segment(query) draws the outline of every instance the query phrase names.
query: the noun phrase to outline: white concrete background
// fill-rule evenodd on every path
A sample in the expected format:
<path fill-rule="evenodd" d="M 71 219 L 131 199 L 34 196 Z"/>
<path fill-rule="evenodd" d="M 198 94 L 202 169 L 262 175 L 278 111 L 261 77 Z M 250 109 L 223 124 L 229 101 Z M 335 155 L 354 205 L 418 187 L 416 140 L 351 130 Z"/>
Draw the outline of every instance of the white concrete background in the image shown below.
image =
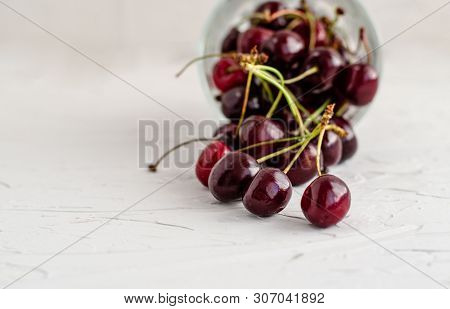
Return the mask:
<path fill-rule="evenodd" d="M 137 123 L 139 119 L 177 119 L 173 115 L 102 70 L 4 6 L 0 5 L 0 285 L 6 285 L 181 173 L 186 173 L 114 220 L 11 286 L 18 288 L 280 288 L 441 288 L 417 268 L 444 285 L 450 286 L 450 142 L 448 133 L 450 66 L 450 5 L 383 48 L 385 60 L 383 85 L 378 100 L 357 130 L 361 145 L 357 158 L 332 171 L 348 182 L 353 194 L 353 205 L 347 223 L 327 230 L 314 229 L 301 219 L 279 216 L 266 220 L 257 219 L 247 214 L 240 205 L 223 206 L 216 203 L 206 190 L 198 185 L 192 170 L 166 169 L 153 176 L 137 166 Z M 197 54 L 197 44 L 203 25 L 215 2 L 206 0 L 185 1 L 63 0 L 1 0 L 56 34 L 184 117 L 195 122 L 216 117 L 205 101 L 195 69 L 176 81 L 173 76 L 183 63 Z M 383 42 L 443 4 L 445 0 L 418 0 L 374 1 L 364 0 L 365 4 L 378 27 Z M 298 193 L 284 214 L 301 217 Z"/>

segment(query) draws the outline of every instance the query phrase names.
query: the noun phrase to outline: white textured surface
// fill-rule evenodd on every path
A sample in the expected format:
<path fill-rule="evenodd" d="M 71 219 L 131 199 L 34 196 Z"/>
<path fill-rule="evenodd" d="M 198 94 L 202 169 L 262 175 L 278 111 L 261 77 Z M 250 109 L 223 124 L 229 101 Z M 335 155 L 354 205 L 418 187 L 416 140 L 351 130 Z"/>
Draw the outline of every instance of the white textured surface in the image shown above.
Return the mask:
<path fill-rule="evenodd" d="M 173 119 L 177 118 L 125 85 L 0 4 L 0 231 L 0 285 L 4 286 L 179 174 L 183 170 L 167 169 L 155 176 L 137 168 L 137 120 L 142 119 Z M 18 282 L 11 287 L 139 287 L 143 288 L 192 287 L 274 288 L 279 287 L 337 287 L 439 288 L 436 283 L 346 225 L 324 230 L 314 229 L 301 219 L 279 216 L 266 220 L 257 219 L 247 214 L 240 205 L 224 206 L 215 203 L 210 195 L 198 185 L 190 169 L 185 174 Z M 383 86 L 377 101 L 357 130 L 361 146 L 356 158 L 332 171 L 348 182 L 353 194 L 352 210 L 346 222 L 445 285 L 450 287 L 450 141 L 448 136 L 450 67 L 449 6 L 383 48 L 385 60 Z M 214 117 L 214 111 L 207 108 L 194 69 L 178 81 L 172 74 L 197 52 L 196 43 L 213 1 L 118 1 L 102 0 L 90 1 L 10 0 L 5 2 L 78 48 L 183 116 L 196 122 Z M 446 1 L 426 0 L 370 1 L 365 2 L 380 31 L 384 42 Z M 299 195 L 295 195 L 285 215 L 300 216 Z"/>

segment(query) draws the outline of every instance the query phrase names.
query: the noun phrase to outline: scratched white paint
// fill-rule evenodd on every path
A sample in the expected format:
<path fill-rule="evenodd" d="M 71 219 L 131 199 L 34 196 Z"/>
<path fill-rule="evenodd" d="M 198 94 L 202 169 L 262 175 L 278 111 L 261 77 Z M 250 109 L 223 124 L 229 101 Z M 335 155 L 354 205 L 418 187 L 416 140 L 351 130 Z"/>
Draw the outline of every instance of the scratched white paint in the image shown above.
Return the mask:
<path fill-rule="evenodd" d="M 450 64 L 449 7 L 383 48 L 385 60 L 383 86 L 376 103 L 357 129 L 361 146 L 356 158 L 332 171 L 349 183 L 353 196 L 352 210 L 344 225 L 326 230 L 314 229 L 303 220 L 299 207 L 299 194 L 295 195 L 284 215 L 265 220 L 250 217 L 239 205 L 219 205 L 198 185 L 192 170 L 166 169 L 155 175 L 137 167 L 137 120 L 142 119 L 177 119 L 173 115 L 133 90 L 9 10 L 0 5 L 0 229 L 0 286 L 6 285 L 181 173 L 186 173 L 128 211 L 16 283 L 12 287 L 160 288 L 175 287 L 327 288 L 336 287 L 439 288 L 438 284 L 390 253 L 396 254 L 444 285 L 450 286 L 450 144 L 448 135 Z M 66 1 L 10 1 L 6 2 L 123 77 L 187 119 L 197 122 L 215 117 L 214 110 L 207 107 L 194 69 L 177 81 L 172 76 L 184 62 L 195 55 L 202 24 L 213 5 L 212 1 Z M 443 1 L 386 1 L 365 1 L 385 41 L 439 6 Z"/>

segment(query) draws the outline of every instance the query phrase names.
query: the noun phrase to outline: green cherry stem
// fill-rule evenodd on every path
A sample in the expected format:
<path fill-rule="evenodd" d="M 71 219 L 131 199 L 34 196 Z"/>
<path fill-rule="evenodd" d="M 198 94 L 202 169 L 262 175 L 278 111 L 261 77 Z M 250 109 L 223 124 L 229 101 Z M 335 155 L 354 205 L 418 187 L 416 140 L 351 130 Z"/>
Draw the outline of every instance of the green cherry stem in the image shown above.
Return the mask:
<path fill-rule="evenodd" d="M 337 118 L 338 117 L 342 117 L 345 113 L 349 107 L 350 104 L 347 100 L 338 110 L 336 113 Z"/>
<path fill-rule="evenodd" d="M 308 138 L 301 146 L 301 147 L 297 152 L 294 157 L 289 164 L 284 170 L 283 172 L 286 174 L 289 172 L 295 163 L 301 155 L 311 141 L 314 137 L 312 137 L 314 134 L 311 134 L 311 135 L 312 138 Z M 316 134 L 314 135 L 317 135 L 317 132 Z"/>
<path fill-rule="evenodd" d="M 285 84 L 293 84 L 302 80 L 309 76 L 310 76 L 318 72 L 319 71 L 318 67 L 315 66 L 302 73 L 298 76 L 294 78 L 286 80 L 285 79 Z"/>
<path fill-rule="evenodd" d="M 199 142 L 203 142 L 214 141 L 218 139 L 216 138 L 195 138 L 182 143 L 177 145 L 170 149 L 161 156 L 155 163 L 148 166 L 149 170 L 152 172 L 156 172 L 159 165 L 167 156 L 176 150 L 192 143 Z"/>
<path fill-rule="evenodd" d="M 318 173 L 319 176 L 322 176 L 322 173 L 320 164 L 320 160 L 324 135 L 326 131 L 329 124 L 330 119 L 333 117 L 335 104 L 330 104 L 332 105 L 328 105 L 323 115 L 320 124 L 315 128 L 317 129 L 318 127 L 320 131 L 317 145 L 316 166 Z"/>
<path fill-rule="evenodd" d="M 274 100 L 274 98 L 272 90 L 271 91 L 270 87 L 267 82 L 258 78 L 258 79 L 261 83 L 263 88 L 263 94 L 265 93 L 267 96 L 270 102 L 273 102 Z"/>
<path fill-rule="evenodd" d="M 289 16 L 291 16 L 295 18 L 299 18 L 304 20 L 308 20 L 308 16 L 303 12 L 298 10 L 286 9 L 273 13 L 275 14 L 272 14 L 269 21 L 272 21 L 280 17 Z"/>
<path fill-rule="evenodd" d="M 259 147 L 267 145 L 271 145 L 273 144 L 285 142 L 296 141 L 303 140 L 301 139 L 303 138 L 295 136 L 297 137 L 294 137 L 279 139 L 267 141 L 251 145 L 238 150 L 236 150 L 241 152 L 245 151 Z"/>
<path fill-rule="evenodd" d="M 260 164 L 265 162 L 271 159 L 290 151 L 302 146 L 305 141 L 301 141 L 297 143 L 278 151 L 263 157 L 258 159 L 257 162 Z"/>
<path fill-rule="evenodd" d="M 236 128 L 236 132 L 235 134 L 237 135 L 244 120 L 247 108 L 249 97 L 252 79 L 253 77 L 253 72 L 249 72 L 248 76 L 247 83 L 245 90 L 244 100 L 242 108 L 241 116 L 238 124 Z"/>
<path fill-rule="evenodd" d="M 289 106 L 294 117 L 299 125 L 302 135 L 306 134 L 305 133 L 305 127 L 297 105 L 296 100 L 288 89 L 283 85 L 272 75 L 268 72 L 263 70 L 269 68 L 270 71 L 277 71 L 276 69 L 266 66 L 249 64 L 245 64 L 246 71 L 252 72 L 256 76 L 260 78 L 265 80 L 279 89 L 283 94 Z M 281 79 L 283 79 L 281 74 L 278 70 L 277 76 Z"/>
<path fill-rule="evenodd" d="M 279 103 L 281 100 L 283 96 L 283 92 L 279 91 L 277 96 L 275 100 L 274 100 L 272 105 L 269 111 L 266 116 L 266 118 L 270 118 L 274 116 L 273 115 L 277 110 Z"/>
<path fill-rule="evenodd" d="M 199 61 L 200 61 L 211 58 L 231 57 L 233 57 L 233 58 L 237 56 L 237 53 L 233 52 L 229 52 L 231 53 L 221 53 L 204 55 L 199 57 L 197 57 L 188 62 L 175 76 L 176 76 L 176 78 L 180 77 L 190 66 Z"/>
<path fill-rule="evenodd" d="M 312 114 L 305 120 L 305 126 L 308 127 L 313 122 L 314 122 L 318 123 L 319 121 L 317 120 L 319 117 L 324 111 L 329 104 L 330 100 L 328 100 L 323 104 Z"/>
<path fill-rule="evenodd" d="M 316 45 L 316 21 L 314 15 L 309 12 L 306 13 L 306 14 L 308 22 L 309 22 L 310 30 L 310 36 L 309 49 L 310 51 L 314 49 Z"/>
<path fill-rule="evenodd" d="M 321 154 L 322 150 L 322 146 L 325 132 L 326 132 L 326 126 L 324 126 L 321 130 L 319 136 L 317 146 L 316 166 L 318 173 L 319 177 L 322 176 L 322 171 L 320 161 Z"/>

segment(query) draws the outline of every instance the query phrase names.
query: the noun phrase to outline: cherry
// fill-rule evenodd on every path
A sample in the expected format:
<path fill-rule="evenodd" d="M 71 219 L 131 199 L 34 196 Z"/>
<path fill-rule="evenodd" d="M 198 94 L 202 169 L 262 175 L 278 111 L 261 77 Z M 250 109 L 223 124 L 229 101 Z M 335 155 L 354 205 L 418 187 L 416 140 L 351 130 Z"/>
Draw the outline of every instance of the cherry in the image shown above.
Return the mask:
<path fill-rule="evenodd" d="M 268 217 L 278 213 L 286 207 L 292 195 L 292 186 L 289 179 L 281 170 L 273 168 L 264 168 L 255 176 L 243 198 L 244 205 L 249 212 L 261 217 Z"/>
<path fill-rule="evenodd" d="M 322 146 L 322 150 L 324 162 L 324 166 L 327 167 L 332 166 L 338 164 L 341 160 L 343 152 L 343 143 L 341 139 L 337 134 L 332 131 L 326 131 L 324 137 Z"/>
<path fill-rule="evenodd" d="M 336 224 L 344 219 L 350 208 L 351 202 L 351 194 L 348 187 L 342 180 L 335 176 L 329 175 L 325 175 L 318 178 L 308 186 L 303 195 L 301 201 L 301 208 L 306 218 L 314 225 L 321 228 L 326 228 Z"/>
<path fill-rule="evenodd" d="M 336 80 L 336 85 L 343 95 L 349 99 L 352 104 L 359 106 L 363 106 L 368 104 L 373 101 L 378 89 L 378 85 L 379 81 L 378 74 L 372 66 L 368 64 L 353 64 L 345 69 L 338 77 Z"/>
<path fill-rule="evenodd" d="M 242 147 L 247 147 L 256 144 L 277 139 L 281 139 L 285 137 L 285 133 L 282 129 L 282 126 L 275 120 L 269 119 L 263 116 L 256 116 L 249 116 L 243 123 L 240 129 L 239 133 L 239 137 Z M 248 150 L 247 152 L 252 155 L 256 158 L 260 158 L 273 153 L 275 148 L 274 144 L 270 144 L 258 147 Z"/>
<path fill-rule="evenodd" d="M 240 117 L 242 112 L 242 108 L 245 94 L 245 87 L 239 86 L 226 91 L 221 97 L 222 107 L 222 111 L 225 116 L 230 119 L 238 121 Z M 246 116 L 250 115 L 263 114 L 269 110 L 265 103 L 263 99 L 258 98 L 257 95 L 249 98 L 247 106 Z"/>
<path fill-rule="evenodd" d="M 223 41 L 221 50 L 223 54 L 224 53 L 233 52 L 237 50 L 237 41 L 240 33 L 238 29 L 234 27 L 229 31 L 229 32 Z"/>
<path fill-rule="evenodd" d="M 237 124 L 233 123 L 229 123 L 222 126 L 218 128 L 214 134 L 214 137 L 217 137 L 227 145 L 230 149 L 235 150 L 239 149 L 239 139 L 237 134 L 236 133 L 237 128 Z"/>
<path fill-rule="evenodd" d="M 214 83 L 218 89 L 224 92 L 236 86 L 245 84 L 247 79 L 247 75 L 233 59 L 227 58 L 223 58 L 214 66 L 213 73 L 213 79 Z"/>
<path fill-rule="evenodd" d="M 287 174 L 293 186 L 298 186 L 306 183 L 315 177 L 317 173 L 316 166 L 316 162 L 317 150 L 316 146 L 310 143 L 305 149 L 297 160 Z M 284 154 L 279 157 L 279 161 L 277 165 L 281 170 L 284 170 L 294 158 L 298 150 L 298 149 L 290 151 Z M 323 156 L 321 153 L 321 161 L 323 161 Z"/>
<path fill-rule="evenodd" d="M 257 13 L 261 13 L 271 15 L 281 10 L 286 9 L 286 7 L 283 3 L 276 1 L 270 1 L 262 4 L 254 11 Z M 254 20 L 253 22 L 264 26 L 272 29 L 277 30 L 282 29 L 286 27 L 288 22 L 286 18 L 282 17 L 280 17 L 276 19 L 269 23 L 262 21 L 258 20 Z"/>
<path fill-rule="evenodd" d="M 343 147 L 342 150 L 342 156 L 340 162 L 341 163 L 353 157 L 357 150 L 358 146 L 358 142 L 355 134 L 353 129 L 351 125 L 348 121 L 343 118 L 339 117 L 334 117 L 330 122 L 335 124 L 345 130 L 347 134 L 344 138 L 341 138 Z"/>
<path fill-rule="evenodd" d="M 325 25 L 322 21 L 318 20 L 316 20 L 315 25 L 315 47 L 327 46 L 328 44 L 328 37 L 327 30 Z M 310 25 L 308 21 L 304 21 L 298 25 L 291 30 L 293 31 L 301 36 L 306 43 L 306 47 L 309 48 L 309 46 L 311 35 Z"/>
<path fill-rule="evenodd" d="M 309 87 L 311 91 L 315 93 L 319 93 L 329 89 L 332 87 L 334 78 L 339 71 L 344 65 L 344 61 L 342 57 L 338 52 L 331 48 L 324 47 L 320 47 L 313 50 L 307 58 L 305 62 L 303 70 L 305 71 L 310 69 L 314 67 L 318 67 L 318 72 L 304 79 L 304 83 Z"/>
<path fill-rule="evenodd" d="M 269 57 L 270 63 L 275 64 L 289 64 L 304 57 L 306 53 L 306 44 L 302 37 L 294 32 L 289 30 L 282 30 L 277 32 L 263 43 L 262 48 L 262 52 L 266 53 Z"/>
<path fill-rule="evenodd" d="M 238 53 L 250 53 L 252 49 L 256 46 L 258 50 L 261 50 L 263 43 L 271 37 L 275 33 L 271 30 L 259 27 L 253 27 L 240 34 L 238 40 Z"/>
<path fill-rule="evenodd" d="M 208 183 L 209 190 L 217 200 L 224 202 L 230 202 L 242 198 L 246 190 L 255 176 L 260 171 L 260 166 L 252 156 L 241 152 L 231 152 L 224 156 L 214 167 L 211 172 Z"/>
<path fill-rule="evenodd" d="M 220 141 L 214 141 L 205 148 L 201 154 L 197 162 L 196 167 L 196 175 L 198 179 L 204 186 L 208 187 L 208 180 L 212 169 L 216 163 L 230 151 L 230 149 L 224 142 Z"/>

